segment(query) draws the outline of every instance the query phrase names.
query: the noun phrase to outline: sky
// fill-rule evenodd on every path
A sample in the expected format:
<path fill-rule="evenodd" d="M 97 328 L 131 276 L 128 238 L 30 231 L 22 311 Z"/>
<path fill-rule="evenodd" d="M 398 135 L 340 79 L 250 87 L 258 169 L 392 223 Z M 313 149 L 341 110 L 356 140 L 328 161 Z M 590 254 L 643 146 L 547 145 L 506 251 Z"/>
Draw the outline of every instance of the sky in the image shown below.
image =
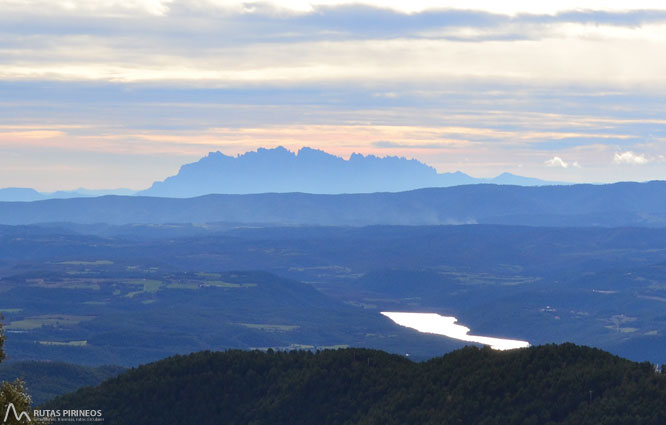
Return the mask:
<path fill-rule="evenodd" d="M 349 2 L 336 0 L 244 2 L 225 0 L 0 0 L 0 187 L 32 187 L 42 191 L 120 188 L 142 189 L 177 172 L 180 166 L 216 150 L 232 156 L 261 147 L 283 146 L 293 151 L 308 145 L 346 158 L 355 153 L 415 158 L 435 167 L 440 172 L 462 171 L 476 177 L 492 177 L 504 172 L 556 181 L 596 183 L 666 179 L 666 54 L 666 4 L 659 1 L 434 1 L 430 0 Z"/>

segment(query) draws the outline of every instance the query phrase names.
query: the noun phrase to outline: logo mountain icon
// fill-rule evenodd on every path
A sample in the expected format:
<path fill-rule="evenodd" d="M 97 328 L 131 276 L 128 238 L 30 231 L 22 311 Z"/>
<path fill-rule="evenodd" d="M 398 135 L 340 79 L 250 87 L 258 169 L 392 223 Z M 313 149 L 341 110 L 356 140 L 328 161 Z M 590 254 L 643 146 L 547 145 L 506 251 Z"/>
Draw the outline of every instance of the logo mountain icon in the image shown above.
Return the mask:
<path fill-rule="evenodd" d="M 24 418 L 28 420 L 28 422 L 32 422 L 27 412 L 21 412 L 20 415 L 17 412 L 15 407 L 13 403 L 9 403 L 7 407 L 3 422 L 3 424 L 7 422 L 9 417 L 10 411 L 12 412 L 16 420 L 19 421 L 23 418 L 26 417 Z"/>

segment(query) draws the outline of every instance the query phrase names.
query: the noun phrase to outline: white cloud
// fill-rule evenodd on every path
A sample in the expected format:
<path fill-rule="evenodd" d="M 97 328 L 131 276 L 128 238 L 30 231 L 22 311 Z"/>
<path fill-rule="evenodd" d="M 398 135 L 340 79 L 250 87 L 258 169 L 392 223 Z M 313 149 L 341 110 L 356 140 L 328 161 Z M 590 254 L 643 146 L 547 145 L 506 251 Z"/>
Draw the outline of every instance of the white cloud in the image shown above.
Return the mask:
<path fill-rule="evenodd" d="M 404 82 L 414 83 L 455 82 L 469 80 L 509 81 L 524 84 L 578 84 L 609 85 L 622 88 L 648 87 L 652 90 L 666 90 L 666 56 L 653 54 L 666 49 L 666 12 L 655 22 L 642 23 L 643 15 L 631 17 L 621 13 L 609 19 L 611 23 L 603 24 L 604 13 L 579 23 L 580 18 L 531 16 L 512 19 L 467 11 L 463 13 L 433 12 L 420 18 L 391 14 L 383 9 L 364 10 L 358 19 L 350 19 L 357 10 L 316 9 L 313 16 L 277 12 L 261 5 L 270 4 L 296 11 L 319 5 L 352 4 L 337 0 L 245 3 L 227 0 L 0 0 L 0 59 L 0 80 L 85 80 L 135 82 L 178 82 L 224 86 L 265 83 L 281 85 L 337 81 L 366 83 L 388 82 L 396 86 Z M 493 10 L 494 3 L 535 14 L 541 6 L 531 4 L 552 2 L 470 2 L 417 0 L 408 6 Z M 578 7 L 610 9 L 599 2 L 557 2 L 556 8 Z M 398 10 L 408 2 L 389 2 L 380 5 Z M 380 2 L 361 0 L 361 4 L 376 5 Z M 255 8 L 250 17 L 244 4 Z"/>
<path fill-rule="evenodd" d="M 569 166 L 570 165 L 561 158 L 562 157 L 556 156 L 544 162 L 549 167 L 555 167 L 568 168 Z M 574 163 L 574 166 L 576 166 L 577 163 Z"/>
<path fill-rule="evenodd" d="M 110 13 L 117 16 L 119 14 L 130 16 L 138 11 L 152 15 L 162 16 L 168 13 L 174 0 L 62 0 L 4 0 L 3 7 L 15 10 L 40 12 L 49 11 L 63 11 L 71 13 L 108 14 Z"/>
<path fill-rule="evenodd" d="M 555 2 L 524 0 L 500 1 L 492 0 L 415 0 L 408 1 L 400 0 L 268 0 L 256 2 L 250 2 L 243 0 L 198 0 L 195 4 L 211 6 L 222 9 L 249 11 L 248 5 L 267 5 L 275 8 L 298 13 L 310 13 L 320 6 L 335 6 L 355 4 L 391 9 L 404 13 L 416 13 L 433 9 L 455 9 L 476 10 L 508 15 L 514 15 L 523 13 L 536 14 L 555 14 L 559 12 L 573 10 L 623 11 L 640 10 L 665 10 L 665 6 L 662 0 L 634 0 L 629 3 L 625 0 L 562 0 Z M 84 11 L 103 11 L 111 9 L 139 9 L 157 15 L 162 15 L 170 9 L 193 2 L 189 0 L 22 0 L 5 0 L 5 4 L 13 6 L 41 8 L 45 7 Z"/>
<path fill-rule="evenodd" d="M 4 57 L 0 78 L 10 80 L 29 79 L 132 81 L 206 81 L 226 84 L 253 82 L 300 84 L 305 81 L 386 82 L 427 82 L 483 79 L 545 84 L 580 83 L 617 85 L 623 87 L 650 84 L 654 90 L 662 90 L 666 85 L 666 56 L 655 56 L 654 52 L 666 49 L 666 43 L 647 43 L 643 41 L 610 41 L 554 39 L 539 41 L 498 41 L 479 43 L 415 39 L 276 42 L 212 46 L 193 44 L 187 36 L 176 40 L 167 36 L 136 42 L 139 37 L 111 37 L 91 35 L 87 37 L 47 36 L 57 48 L 49 45 L 17 46 L 0 46 L 0 56 Z M 191 39 L 198 39 L 195 30 Z"/>
<path fill-rule="evenodd" d="M 413 0 L 409 1 L 399 0 L 267 0 L 259 3 L 269 4 L 274 7 L 291 11 L 305 13 L 311 12 L 318 6 L 335 6 L 355 4 L 391 9 L 405 13 L 416 13 L 431 9 L 453 9 L 480 10 L 495 13 L 513 15 L 522 13 L 539 14 L 552 14 L 569 10 L 592 10 L 615 11 L 640 10 L 661 10 L 666 9 L 662 0 L 634 0 L 629 4 L 624 0 L 561 0 L 554 2 L 523 0 L 498 1 L 494 0 Z M 202 2 L 225 7 L 237 7 L 248 2 L 240 0 L 204 0 Z"/>
<path fill-rule="evenodd" d="M 622 153 L 615 153 L 613 161 L 616 164 L 623 164 L 640 165 L 648 163 L 649 161 L 644 154 L 637 154 L 631 151 L 627 151 Z"/>

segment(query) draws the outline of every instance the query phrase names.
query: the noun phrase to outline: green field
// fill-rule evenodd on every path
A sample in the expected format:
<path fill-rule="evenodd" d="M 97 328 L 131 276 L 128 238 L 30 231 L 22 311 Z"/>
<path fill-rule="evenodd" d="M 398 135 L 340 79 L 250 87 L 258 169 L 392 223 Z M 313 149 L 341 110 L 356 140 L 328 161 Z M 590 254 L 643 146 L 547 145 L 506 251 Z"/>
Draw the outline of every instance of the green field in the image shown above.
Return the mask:
<path fill-rule="evenodd" d="M 208 287 L 233 288 L 244 288 L 255 287 L 258 285 L 255 283 L 232 283 L 221 281 L 204 281 L 201 286 Z"/>
<path fill-rule="evenodd" d="M 285 332 L 292 331 L 301 327 L 298 325 L 288 325 L 266 324 L 239 323 L 239 325 L 252 329 L 257 329 L 269 332 Z"/>
<path fill-rule="evenodd" d="M 166 284 L 166 288 L 171 289 L 186 289 L 195 290 L 199 288 L 199 284 L 197 283 L 182 283 L 178 282 L 178 283 L 174 282 L 167 285 Z"/>
<path fill-rule="evenodd" d="M 115 262 L 108 260 L 84 261 L 78 261 L 73 260 L 69 261 L 65 261 L 57 263 L 57 264 L 68 265 L 76 265 L 97 266 L 111 265 Z"/>
<path fill-rule="evenodd" d="M 196 275 L 200 277 L 207 278 L 217 279 L 221 278 L 222 275 L 219 273 L 213 273 L 201 272 L 197 272 Z"/>
<path fill-rule="evenodd" d="M 9 330 L 34 330 L 46 326 L 50 326 L 56 328 L 64 328 L 74 326 L 84 321 L 89 321 L 95 319 L 95 316 L 58 315 L 43 315 L 41 316 L 36 316 L 28 317 L 22 320 L 14 321 L 11 322 L 5 327 Z"/>
<path fill-rule="evenodd" d="M 86 340 L 82 340 L 80 341 L 65 341 L 67 342 L 59 341 L 39 341 L 40 346 L 41 345 L 54 346 L 63 346 L 78 347 L 82 347 L 87 345 L 87 341 Z"/>
<path fill-rule="evenodd" d="M 17 308 L 0 308 L 0 314 L 3 313 L 10 313 L 8 314 L 15 313 L 19 313 L 24 310 L 23 309 Z"/>
<path fill-rule="evenodd" d="M 158 280 L 142 279 L 136 280 L 127 280 L 122 283 L 133 285 L 140 285 L 143 287 L 142 290 L 137 291 L 133 291 L 125 295 L 125 297 L 132 298 L 137 295 L 144 293 L 157 293 L 162 286 L 163 286 L 163 282 Z"/>
<path fill-rule="evenodd" d="M 56 280 L 51 280 L 44 278 L 39 278 L 37 279 L 27 279 L 26 282 L 32 286 L 35 286 L 43 288 L 57 289 L 61 288 L 66 289 L 85 289 L 100 290 L 100 284 L 103 280 L 99 279 L 73 278 L 63 278 Z M 69 276 L 70 272 L 66 272 Z"/>

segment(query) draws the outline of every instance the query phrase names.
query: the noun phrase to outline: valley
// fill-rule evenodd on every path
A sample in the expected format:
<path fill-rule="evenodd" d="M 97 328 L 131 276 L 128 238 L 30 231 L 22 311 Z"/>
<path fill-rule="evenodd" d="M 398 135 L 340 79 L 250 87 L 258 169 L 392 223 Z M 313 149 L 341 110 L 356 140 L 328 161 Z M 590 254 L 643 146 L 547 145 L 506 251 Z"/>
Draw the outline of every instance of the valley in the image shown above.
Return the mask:
<path fill-rule="evenodd" d="M 634 228 L 551 228 L 479 225 L 457 226 L 282 227 L 194 226 L 51 225 L 2 227 L 1 302 L 8 337 L 7 352 L 15 360 L 44 359 L 65 360 L 85 364 L 115 364 L 131 366 L 172 355 L 207 349 L 244 348 L 276 349 L 363 346 L 399 353 L 408 352 L 416 359 L 427 359 L 465 344 L 446 337 L 422 334 L 396 325 L 379 313 L 383 311 L 426 312 L 462 318 L 475 334 L 542 344 L 568 341 L 596 346 L 638 361 L 666 363 L 666 316 L 662 314 L 666 291 L 663 278 L 666 261 L 666 238 L 662 230 Z"/>

